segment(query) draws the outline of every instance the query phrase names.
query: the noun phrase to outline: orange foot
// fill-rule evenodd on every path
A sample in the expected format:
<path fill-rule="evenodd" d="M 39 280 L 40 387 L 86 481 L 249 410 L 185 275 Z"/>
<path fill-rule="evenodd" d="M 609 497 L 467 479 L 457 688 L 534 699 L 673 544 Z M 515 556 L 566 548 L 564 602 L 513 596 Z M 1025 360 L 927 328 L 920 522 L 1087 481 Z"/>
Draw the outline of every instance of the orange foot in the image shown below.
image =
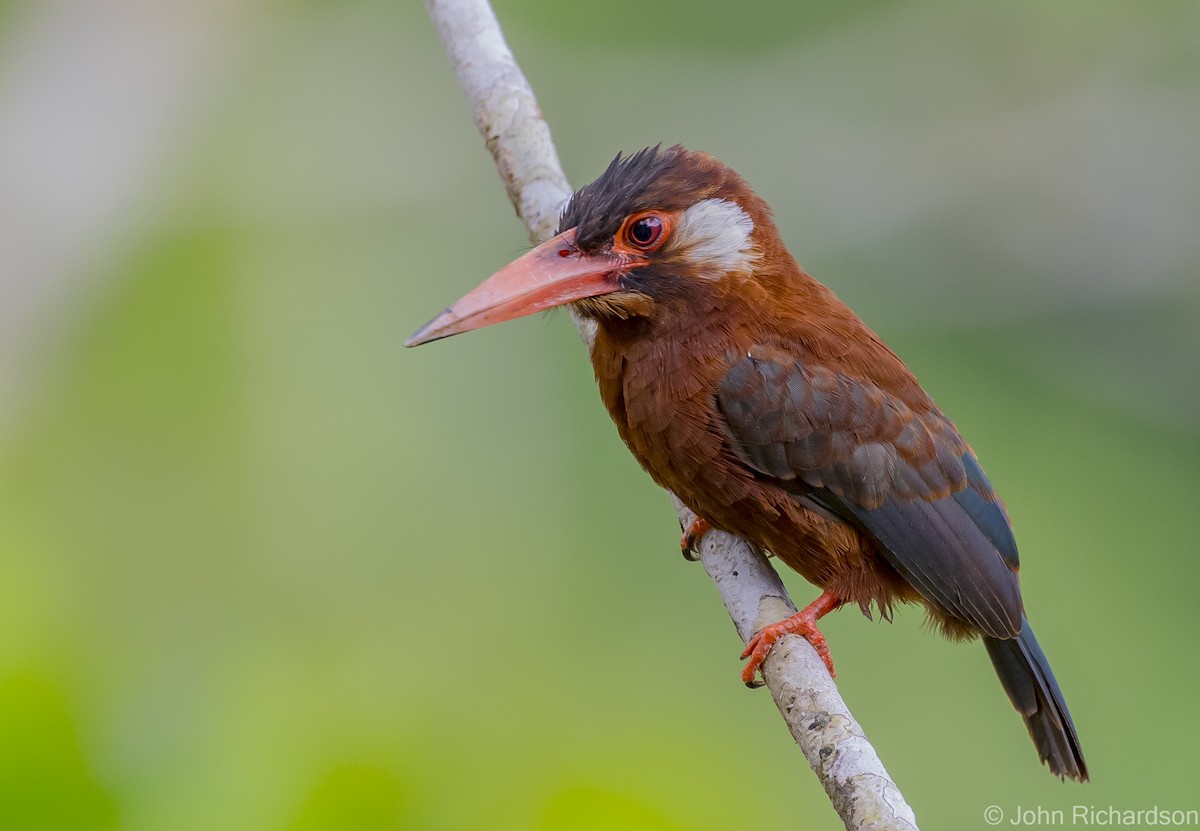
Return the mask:
<path fill-rule="evenodd" d="M 696 516 L 685 531 L 680 542 L 681 551 L 685 559 L 692 561 L 699 559 L 698 548 L 700 541 L 704 534 L 711 530 L 711 526 L 703 517 Z"/>
<path fill-rule="evenodd" d="M 741 657 L 750 658 L 742 673 L 742 679 L 747 686 L 754 687 L 761 685 L 756 676 L 763 662 L 776 642 L 786 634 L 796 634 L 805 638 L 814 647 L 826 666 L 831 677 L 836 676 L 829 648 L 825 638 L 817 626 L 817 620 L 841 606 L 844 602 L 828 592 L 824 592 L 817 599 L 794 615 L 784 620 L 767 626 L 750 639 Z"/>

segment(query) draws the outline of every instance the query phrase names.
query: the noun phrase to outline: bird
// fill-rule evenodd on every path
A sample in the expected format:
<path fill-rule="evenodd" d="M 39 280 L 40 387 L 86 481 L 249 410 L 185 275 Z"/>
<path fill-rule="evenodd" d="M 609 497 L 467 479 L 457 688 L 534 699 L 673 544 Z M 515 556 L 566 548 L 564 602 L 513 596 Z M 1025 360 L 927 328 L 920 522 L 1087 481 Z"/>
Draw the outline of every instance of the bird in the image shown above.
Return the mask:
<path fill-rule="evenodd" d="M 921 603 L 932 626 L 954 641 L 981 638 L 1005 692 L 1024 721 L 1042 762 L 1058 777 L 1086 781 L 1090 776 L 1064 696 L 1027 619 L 1020 591 L 1018 551 L 1007 512 L 971 448 L 894 351 L 827 287 L 803 271 L 782 240 L 770 208 L 735 171 L 705 152 L 658 145 L 615 158 L 597 179 L 574 192 L 565 204 L 556 235 L 510 263 L 435 317 L 404 343 L 409 347 L 565 305 L 595 327 L 590 356 L 602 400 L 627 448 L 656 483 L 675 494 L 697 517 L 681 543 L 688 550 L 712 527 L 746 538 L 822 590 L 818 598 L 799 612 L 756 633 L 746 646 L 742 678 L 751 687 L 773 644 L 787 633 L 806 637 L 834 675 L 830 651 L 817 621 L 844 605 L 890 620 L 897 604 Z"/>

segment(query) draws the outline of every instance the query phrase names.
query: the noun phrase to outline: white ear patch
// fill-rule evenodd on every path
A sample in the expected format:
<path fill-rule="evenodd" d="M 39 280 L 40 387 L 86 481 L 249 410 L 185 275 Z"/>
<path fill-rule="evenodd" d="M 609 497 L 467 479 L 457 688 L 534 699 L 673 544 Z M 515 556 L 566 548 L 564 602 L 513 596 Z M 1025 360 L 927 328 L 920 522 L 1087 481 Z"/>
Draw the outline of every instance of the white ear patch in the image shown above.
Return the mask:
<path fill-rule="evenodd" d="M 751 236 L 754 226 L 752 219 L 736 203 L 715 198 L 700 201 L 683 212 L 673 235 L 674 243 L 681 253 L 693 262 L 700 273 L 711 279 L 719 279 L 727 273 L 748 271 L 759 255 L 752 244 Z"/>

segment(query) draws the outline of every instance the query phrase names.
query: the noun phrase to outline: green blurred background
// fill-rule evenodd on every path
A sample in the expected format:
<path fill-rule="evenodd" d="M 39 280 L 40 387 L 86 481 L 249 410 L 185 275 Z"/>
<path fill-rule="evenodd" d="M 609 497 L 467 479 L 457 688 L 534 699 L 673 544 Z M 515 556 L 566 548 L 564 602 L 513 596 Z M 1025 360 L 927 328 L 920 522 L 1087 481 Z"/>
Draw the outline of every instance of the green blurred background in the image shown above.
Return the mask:
<path fill-rule="evenodd" d="M 565 315 L 526 320 L 407 353 L 402 339 L 526 244 L 420 4 L 291 0 L 10 0 L 0 4 L 0 829 L 687 829 L 840 827 L 766 694 L 741 687 L 736 635 L 701 569 L 680 559 L 672 508 L 623 449 L 597 398 L 584 351 Z M 1200 3 L 1179 2 L 679 2 L 499 0 L 496 11 L 539 96 L 573 184 L 592 179 L 614 154 L 661 141 L 709 150 L 740 171 L 772 205 L 791 249 L 897 349 L 971 441 L 1008 504 L 1021 546 L 1026 604 L 1075 714 L 1095 782 L 1064 786 L 1044 770 L 978 645 L 950 645 L 924 630 L 914 608 L 887 626 L 846 611 L 827 621 L 843 693 L 927 829 L 981 829 L 986 806 L 1200 809 L 1195 773 L 1200 511 Z M 816 590 L 788 576 L 798 601 Z"/>

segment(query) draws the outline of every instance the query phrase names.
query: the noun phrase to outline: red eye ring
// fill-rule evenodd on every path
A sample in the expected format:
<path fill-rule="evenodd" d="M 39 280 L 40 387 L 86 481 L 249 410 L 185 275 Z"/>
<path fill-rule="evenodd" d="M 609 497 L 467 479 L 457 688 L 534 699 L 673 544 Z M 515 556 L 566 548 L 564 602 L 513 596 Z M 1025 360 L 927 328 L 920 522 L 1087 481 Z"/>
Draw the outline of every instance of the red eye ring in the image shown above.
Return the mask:
<path fill-rule="evenodd" d="M 625 220 L 619 235 L 622 240 L 633 249 L 643 252 L 650 252 L 656 250 L 664 243 L 669 231 L 669 219 L 661 213 L 651 211 L 632 215 Z"/>

